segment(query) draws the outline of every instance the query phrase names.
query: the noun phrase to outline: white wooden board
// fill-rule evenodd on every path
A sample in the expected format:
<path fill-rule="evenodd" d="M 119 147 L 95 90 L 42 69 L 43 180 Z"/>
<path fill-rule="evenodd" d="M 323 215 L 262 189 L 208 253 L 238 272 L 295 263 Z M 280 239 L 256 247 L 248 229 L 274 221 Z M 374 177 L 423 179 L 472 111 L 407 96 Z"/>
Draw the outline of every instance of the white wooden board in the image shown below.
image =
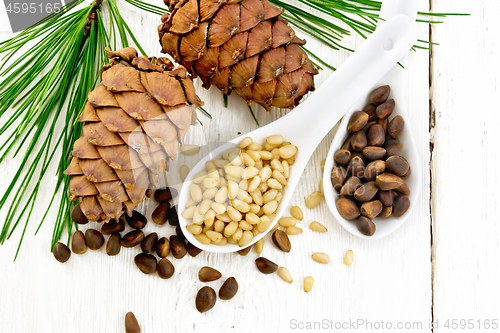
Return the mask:
<path fill-rule="evenodd" d="M 132 262 L 139 249 L 123 249 L 119 256 L 109 259 L 103 250 L 73 257 L 64 266 L 56 262 L 49 251 L 54 211 L 37 236 L 32 236 L 52 193 L 53 180 L 47 180 L 31 222 L 18 261 L 12 263 L 21 229 L 15 232 L 12 239 L 0 247 L 0 332 L 124 332 L 123 319 L 126 312 L 133 310 L 144 332 L 277 332 L 320 331 L 306 328 L 307 322 L 320 324 L 339 332 L 373 332 L 382 321 L 391 323 L 395 332 L 430 332 L 429 323 L 432 318 L 463 318 L 492 318 L 498 315 L 498 240 L 496 187 L 499 179 L 495 167 L 498 163 L 495 102 L 498 92 L 498 35 L 500 23 L 494 18 L 500 7 L 493 0 L 476 2 L 434 0 L 435 11 L 463 11 L 476 13 L 472 18 L 455 18 L 435 29 L 433 39 L 442 43 L 432 54 L 433 104 L 436 110 L 436 126 L 429 134 L 429 53 L 425 51 L 410 54 L 407 68 L 409 119 L 417 141 L 421 164 L 424 175 L 419 203 L 405 225 L 389 237 L 374 241 L 360 240 L 345 232 L 334 219 L 324 202 L 314 209 L 305 209 L 304 198 L 317 188 L 321 175 L 320 162 L 326 155 L 335 130 L 325 138 L 312 157 L 291 203 L 302 207 L 306 217 L 300 224 L 305 233 L 292 237 L 292 253 L 284 254 L 276 249 L 268 236 L 263 255 L 290 270 L 295 281 L 289 286 L 275 274 L 270 276 L 259 274 L 253 261 L 257 256 L 253 250 L 248 256 L 203 254 L 195 258 L 170 259 L 177 270 L 169 281 L 142 274 Z M 229 98 L 229 109 L 223 108 L 221 92 L 213 88 L 206 92 L 198 81 L 196 90 L 215 119 L 199 116 L 205 126 L 190 129 L 186 143 L 201 144 L 207 141 L 223 141 L 257 128 L 243 101 L 234 95 Z M 207 284 L 218 290 L 225 277 L 236 276 L 241 290 L 232 301 L 219 301 L 211 311 L 199 315 L 194 306 L 194 297 L 203 284 L 197 278 L 197 271 L 206 264 L 222 271 L 223 280 Z M 149 55 L 160 55 L 156 31 L 158 16 L 141 13 L 125 3 L 119 3 L 123 15 Z M 309 37 L 307 46 L 315 53 L 334 64 L 339 64 L 349 55 L 345 52 L 334 52 Z M 1 164 L 0 192 L 4 192 L 20 161 L 8 160 Z M 282 115 L 285 111 L 273 110 L 270 114 L 255 105 L 258 120 L 262 126 Z M 429 150 L 430 138 L 436 146 L 432 156 L 433 224 L 431 230 Z M 312 261 L 309 256 L 316 251 L 327 252 L 333 261 L 324 267 Z M 326 234 L 313 233 L 307 226 L 316 219 L 330 229 Z M 471 178 L 459 168 L 470 160 L 474 160 L 479 170 Z M 175 232 L 172 227 L 147 225 L 146 231 L 156 230 L 163 237 Z M 303 277 L 312 275 L 316 281 L 311 293 L 302 292 Z M 355 252 L 355 263 L 349 267 L 342 265 L 342 257 L 349 248 Z M 315 78 L 318 86 L 332 73 L 326 69 Z M 429 30 L 426 25 L 420 25 L 421 39 L 428 39 Z M 374 325 L 344 326 L 359 320 L 369 321 Z M 461 194 L 464 187 L 477 189 L 473 195 Z M 0 221 L 4 219 L 7 210 L 1 210 Z M 398 324 L 412 327 L 398 329 Z M 357 38 L 352 43 L 358 45 L 361 39 Z M 303 129 L 305 135 L 314 129 Z M 480 186 L 470 185 L 475 179 Z M 421 10 L 428 10 L 424 1 Z M 1 40 L 11 36 L 3 33 Z M 431 251 L 431 236 L 435 244 Z M 334 328 L 343 323 L 344 329 Z"/>

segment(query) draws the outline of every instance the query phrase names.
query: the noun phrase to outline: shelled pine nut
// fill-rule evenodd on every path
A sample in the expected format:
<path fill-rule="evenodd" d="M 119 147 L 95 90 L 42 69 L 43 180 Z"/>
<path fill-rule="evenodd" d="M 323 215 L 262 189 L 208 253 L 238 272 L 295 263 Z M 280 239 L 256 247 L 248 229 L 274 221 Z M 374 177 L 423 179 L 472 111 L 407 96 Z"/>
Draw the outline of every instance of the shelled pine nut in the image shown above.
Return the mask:
<path fill-rule="evenodd" d="M 321 232 L 323 233 L 328 231 L 328 229 L 320 223 L 316 221 L 312 221 L 310 225 L 310 229 L 317 232 Z"/>
<path fill-rule="evenodd" d="M 309 276 L 304 279 L 304 291 L 306 292 L 310 292 L 312 289 L 314 282 L 314 278 L 311 276 Z"/>
<path fill-rule="evenodd" d="M 184 218 L 190 220 L 188 230 L 203 244 L 213 243 L 219 245 L 227 243 L 236 243 L 240 246 L 245 246 L 252 242 L 253 238 L 260 233 L 267 231 L 275 217 L 275 213 L 283 197 L 282 191 L 287 184 L 290 173 L 290 165 L 293 161 L 298 150 L 296 146 L 284 141 L 283 137 L 278 134 L 267 138 L 264 144 L 257 143 L 250 138 L 241 139 L 239 146 L 225 151 L 220 158 L 206 162 L 204 171 L 198 173 L 189 188 L 190 197 L 182 214 Z M 295 226 L 297 219 L 291 218 L 295 220 L 283 226 L 290 227 L 289 234 L 297 234 L 303 231 Z M 303 218 L 302 212 L 295 212 Z"/>
<path fill-rule="evenodd" d="M 293 279 L 289 271 L 286 267 L 280 267 L 277 272 L 278 272 L 278 274 L 281 278 L 284 281 L 291 284 L 293 281 Z"/>

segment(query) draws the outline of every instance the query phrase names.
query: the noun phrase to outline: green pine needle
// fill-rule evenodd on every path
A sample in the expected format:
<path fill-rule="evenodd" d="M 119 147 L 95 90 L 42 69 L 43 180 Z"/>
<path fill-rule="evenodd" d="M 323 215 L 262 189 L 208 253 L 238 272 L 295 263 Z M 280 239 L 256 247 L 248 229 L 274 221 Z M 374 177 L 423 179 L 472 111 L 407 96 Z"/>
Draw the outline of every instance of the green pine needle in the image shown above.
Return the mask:
<path fill-rule="evenodd" d="M 116 48 L 116 38 L 120 40 L 122 47 L 129 46 L 129 37 L 141 53 L 145 53 L 121 15 L 114 0 L 107 0 L 111 27 L 104 27 L 99 0 L 94 1 L 91 5 L 73 12 L 68 12 L 83 1 L 78 0 L 66 6 L 58 13 L 52 15 L 9 40 L 0 43 L 0 54 L 4 54 L 1 67 L 3 79 L 0 85 L 0 117 L 13 107 L 17 107 L 16 111 L 5 121 L 0 129 L 0 135 L 12 131 L 0 148 L 0 162 L 7 157 L 9 152 L 14 152 L 14 156 L 24 150 L 20 167 L 0 200 L 0 210 L 11 200 L 6 218 L 0 231 L 0 245 L 9 239 L 24 218 L 25 223 L 16 254 L 16 259 L 18 254 L 39 193 L 39 189 L 52 161 L 59 155 L 54 192 L 49 205 L 37 229 L 36 234 L 44 222 L 53 203 L 60 199 L 58 212 L 54 227 L 51 248 L 60 240 L 65 228 L 69 238 L 75 226 L 69 217 L 73 205 L 69 200 L 69 176 L 62 174 L 70 163 L 73 144 L 80 135 L 81 125 L 76 121 L 86 102 L 88 93 L 95 88 L 100 69 L 106 62 L 105 46 Z M 21 49 L 30 41 L 38 41 L 26 53 L 20 54 Z M 58 134 L 55 126 L 63 121 L 63 130 Z M 87 22 L 87 17 L 95 17 L 94 21 Z M 12 63 L 7 68 L 8 62 L 13 59 Z M 40 78 L 33 81 L 34 76 Z"/>
<path fill-rule="evenodd" d="M 115 0 L 98 0 L 84 8 L 76 9 L 84 0 L 76 0 L 10 39 L 0 43 L 0 101 L 0 117 L 6 117 L 9 110 L 15 108 L 0 126 L 0 135 L 6 135 L 0 147 L 0 162 L 13 155 L 21 160 L 20 166 L 7 189 L 0 199 L 0 209 L 8 207 L 7 215 L 0 231 L 0 245 L 9 239 L 20 224 L 24 224 L 15 258 L 18 254 L 34 209 L 42 182 L 46 177 L 52 161 L 56 160 L 57 164 L 55 187 L 49 204 L 35 232 L 38 233 L 54 203 L 58 204 L 57 215 L 52 236 L 51 249 L 62 237 L 65 230 L 68 234 L 68 244 L 72 231 L 79 228 L 70 220 L 70 212 L 73 205 L 69 200 L 69 177 L 63 174 L 70 162 L 74 142 L 79 138 L 82 126 L 77 120 L 85 105 L 88 93 L 94 89 L 98 81 L 99 71 L 106 61 L 105 46 L 114 49 L 129 46 L 129 38 L 142 54 L 146 54 L 120 13 Z M 292 5 L 285 0 L 269 0 L 274 4 L 285 9 L 283 17 L 298 30 L 310 35 L 333 50 L 355 51 L 343 45 L 344 38 L 355 33 L 365 38 L 376 29 L 382 2 L 371 0 L 299 0 L 299 6 Z M 453 13 L 431 13 L 419 12 L 418 22 L 429 24 L 441 23 L 446 16 L 463 16 L 469 14 Z M 141 10 L 157 15 L 161 15 L 168 10 L 140 0 L 124 0 Z M 313 60 L 331 70 L 335 68 L 304 47 Z M 413 49 L 426 49 L 438 43 L 419 40 Z M 107 27 L 103 22 L 103 14 L 100 10 L 102 1 L 107 4 Z M 36 43 L 27 51 L 21 51 L 27 44 Z M 253 110 L 248 106 L 253 118 L 259 124 Z M 201 111 L 212 119 L 211 115 L 200 106 Z M 228 97 L 224 94 L 224 104 L 227 108 Z M 326 18 L 320 17 L 314 12 L 325 14 Z M 88 17 L 95 17 L 88 23 Z M 57 130 L 62 123 L 62 130 Z"/>

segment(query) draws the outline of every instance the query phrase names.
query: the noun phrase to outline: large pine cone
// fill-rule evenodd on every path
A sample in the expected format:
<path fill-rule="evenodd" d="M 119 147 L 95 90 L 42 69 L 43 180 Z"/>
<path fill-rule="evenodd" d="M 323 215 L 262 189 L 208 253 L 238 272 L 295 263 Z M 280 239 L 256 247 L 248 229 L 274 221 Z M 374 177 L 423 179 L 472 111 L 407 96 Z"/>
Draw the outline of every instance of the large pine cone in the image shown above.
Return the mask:
<path fill-rule="evenodd" d="M 79 119 L 83 124 L 82 135 L 74 144 L 71 164 L 64 173 L 72 176 L 70 183 L 71 201 L 81 198 L 80 207 L 84 215 L 91 221 L 107 221 L 119 217 L 126 211 L 129 215 L 145 197 L 147 189 L 156 187 L 163 172 L 168 169 L 169 160 L 173 158 L 179 144 L 183 144 L 183 139 L 190 125 L 196 124 L 196 107 L 202 104 L 195 92 L 192 80 L 183 66 L 179 66 L 173 71 L 173 64 L 166 58 L 158 58 L 137 57 L 137 51 L 131 47 L 115 52 L 105 49 L 111 61 L 101 71 L 102 83 L 88 95 L 88 101 Z"/>
<path fill-rule="evenodd" d="M 314 90 L 314 75 L 318 73 L 301 46 L 306 42 L 296 37 L 294 31 L 280 16 L 284 11 L 265 0 L 164 0 L 171 12 L 162 15 L 162 24 L 158 27 L 160 42 L 164 53 L 168 53 L 176 61 L 185 66 L 195 77 L 199 76 L 207 89 L 213 84 L 219 88 L 223 93 L 228 94 L 233 90 L 250 104 L 256 102 L 268 110 L 273 106 L 283 108 L 294 108 L 308 91 Z"/>

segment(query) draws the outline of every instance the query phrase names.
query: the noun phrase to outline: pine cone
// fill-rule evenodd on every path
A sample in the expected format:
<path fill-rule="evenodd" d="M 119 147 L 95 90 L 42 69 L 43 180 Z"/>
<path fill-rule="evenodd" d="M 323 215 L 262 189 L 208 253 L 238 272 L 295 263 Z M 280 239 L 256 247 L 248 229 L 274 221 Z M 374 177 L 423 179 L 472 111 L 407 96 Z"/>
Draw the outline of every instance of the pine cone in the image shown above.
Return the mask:
<path fill-rule="evenodd" d="M 192 81 L 183 65 L 173 70 L 173 64 L 166 58 L 158 58 L 137 57 L 137 51 L 132 48 L 125 48 L 116 52 L 106 49 L 107 54 L 111 61 L 101 69 L 102 83 L 88 95 L 88 101 L 79 119 L 84 124 L 82 129 L 83 135 L 75 142 L 72 153 L 72 161 L 64 174 L 71 175 L 70 186 L 71 200 L 81 199 L 80 207 L 84 215 L 91 221 L 106 221 L 119 218 L 125 211 L 130 215 L 140 202 L 144 200 L 147 190 L 157 186 L 159 178 L 168 166 L 190 125 L 194 125 L 196 120 L 196 107 L 203 104 L 196 95 Z"/>
<path fill-rule="evenodd" d="M 158 28 L 162 51 L 173 57 L 175 61 L 185 66 L 194 77 L 199 76 L 203 82 L 203 86 L 208 89 L 212 83 L 224 93 L 229 94 L 232 90 L 245 99 L 249 105 L 253 102 L 260 104 L 269 111 L 272 106 L 283 108 L 294 108 L 308 91 L 314 90 L 314 76 L 318 73 L 301 46 L 306 42 L 296 37 L 294 31 L 281 16 L 283 9 L 276 7 L 267 0 L 164 0 L 171 13 L 162 15 L 162 23 Z"/>

